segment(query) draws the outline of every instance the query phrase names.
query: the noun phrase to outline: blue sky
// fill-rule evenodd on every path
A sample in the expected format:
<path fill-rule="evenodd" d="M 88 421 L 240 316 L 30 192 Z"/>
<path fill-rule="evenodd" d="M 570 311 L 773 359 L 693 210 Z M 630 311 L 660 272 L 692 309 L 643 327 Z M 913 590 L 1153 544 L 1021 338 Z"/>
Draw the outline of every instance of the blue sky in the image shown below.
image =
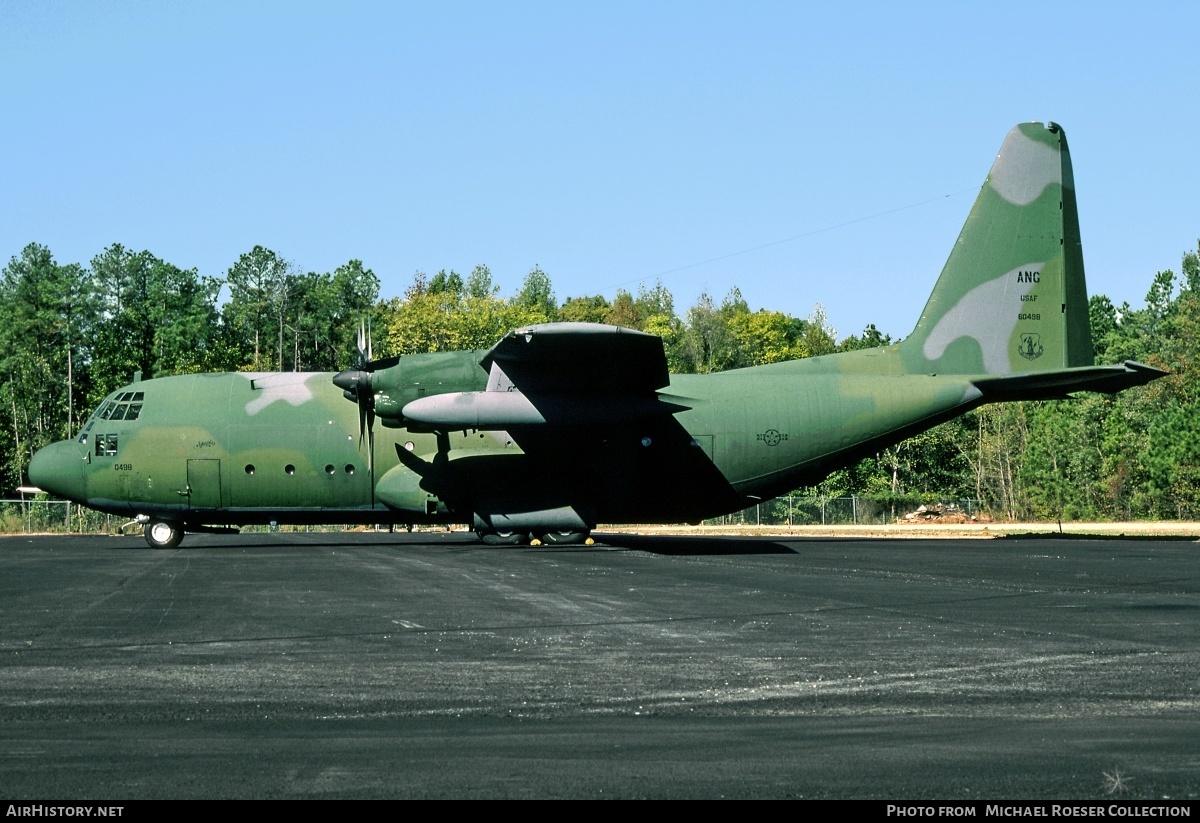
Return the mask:
<path fill-rule="evenodd" d="M 705 290 L 719 300 L 736 285 L 750 304 L 806 317 L 819 301 L 841 337 L 872 323 L 897 337 L 910 331 L 1007 130 L 1021 120 L 1055 120 L 1071 138 L 1090 291 L 1139 306 L 1155 271 L 1174 267 L 1200 237 L 1199 6 L 1186 3 L 843 4 L 836 8 L 799 3 L 442 3 L 6 2 L 0 3 L 0 257 L 6 260 L 32 241 L 48 245 L 59 261 L 85 263 L 112 243 L 149 251 L 177 265 L 218 277 L 255 244 L 267 245 L 305 271 L 328 271 L 355 257 L 380 275 L 383 296 L 400 295 L 415 273 L 489 265 L 504 294 L 514 293 L 535 263 L 551 276 L 558 299 L 664 282 L 682 313 Z"/>

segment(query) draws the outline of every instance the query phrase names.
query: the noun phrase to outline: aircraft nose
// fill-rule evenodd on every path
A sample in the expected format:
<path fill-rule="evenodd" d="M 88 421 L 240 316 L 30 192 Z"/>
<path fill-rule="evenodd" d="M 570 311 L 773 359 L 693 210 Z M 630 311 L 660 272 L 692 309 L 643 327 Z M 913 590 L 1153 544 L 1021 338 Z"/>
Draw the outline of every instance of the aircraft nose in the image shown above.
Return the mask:
<path fill-rule="evenodd" d="M 72 441 L 59 441 L 51 444 L 34 453 L 28 468 L 29 480 L 36 486 L 46 491 L 75 502 L 82 502 L 86 499 L 85 486 L 84 462 L 79 445 Z"/>

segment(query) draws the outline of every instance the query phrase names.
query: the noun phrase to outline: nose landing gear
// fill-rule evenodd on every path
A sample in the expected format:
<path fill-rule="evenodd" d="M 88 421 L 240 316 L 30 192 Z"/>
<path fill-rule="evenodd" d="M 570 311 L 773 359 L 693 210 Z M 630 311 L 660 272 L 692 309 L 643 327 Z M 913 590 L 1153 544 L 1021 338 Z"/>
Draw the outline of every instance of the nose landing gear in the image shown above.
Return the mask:
<path fill-rule="evenodd" d="M 156 549 L 172 549 L 177 547 L 182 541 L 184 534 L 182 527 L 172 522 L 157 520 L 152 520 L 145 523 L 143 530 L 144 537 L 149 546 Z"/>

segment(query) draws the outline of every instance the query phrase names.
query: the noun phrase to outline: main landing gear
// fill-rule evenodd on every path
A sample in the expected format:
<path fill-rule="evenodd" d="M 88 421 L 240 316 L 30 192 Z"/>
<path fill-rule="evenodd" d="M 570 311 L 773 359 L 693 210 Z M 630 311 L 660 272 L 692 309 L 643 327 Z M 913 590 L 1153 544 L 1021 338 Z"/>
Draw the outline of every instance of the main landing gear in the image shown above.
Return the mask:
<path fill-rule="evenodd" d="M 512 546 L 528 544 L 530 537 L 529 533 L 509 530 L 493 530 L 477 529 L 476 533 L 485 545 L 492 546 Z"/>
<path fill-rule="evenodd" d="M 490 546 L 509 546 L 526 545 L 530 543 L 533 536 L 528 532 L 509 530 L 495 530 L 477 529 L 476 532 L 484 544 Z M 548 545 L 590 545 L 590 531 L 551 531 L 536 536 L 536 540 L 541 544 Z"/>
<path fill-rule="evenodd" d="M 582 545 L 588 543 L 590 531 L 555 531 L 546 533 L 541 536 L 541 543 L 548 545 Z"/>

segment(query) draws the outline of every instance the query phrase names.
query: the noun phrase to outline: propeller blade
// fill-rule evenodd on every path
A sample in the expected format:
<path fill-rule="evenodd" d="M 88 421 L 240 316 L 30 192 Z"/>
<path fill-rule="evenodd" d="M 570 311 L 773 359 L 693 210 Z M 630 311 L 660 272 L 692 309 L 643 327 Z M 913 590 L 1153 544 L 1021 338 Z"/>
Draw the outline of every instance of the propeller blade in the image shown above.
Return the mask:
<path fill-rule="evenodd" d="M 331 381 L 343 391 L 343 395 L 349 400 L 356 402 L 358 407 L 359 441 L 360 448 L 366 443 L 369 470 L 373 477 L 374 465 L 373 456 L 374 448 L 373 425 L 375 418 L 372 373 L 378 368 L 386 368 L 395 364 L 395 357 L 379 362 L 373 360 L 373 349 L 370 332 L 370 319 L 369 315 L 360 322 L 356 343 L 356 350 L 351 367 L 335 374 Z"/>
<path fill-rule="evenodd" d="M 368 466 L 368 471 L 371 478 L 374 479 L 374 439 L 373 424 L 375 415 L 372 407 L 368 407 L 367 412 Z"/>
<path fill-rule="evenodd" d="M 367 346 L 365 325 L 360 320 L 360 327 L 358 333 L 356 344 L 356 352 L 353 361 L 353 367 L 357 369 L 361 369 L 368 363 L 370 359 L 366 354 L 366 350 Z"/>
<path fill-rule="evenodd" d="M 368 425 L 369 409 L 362 403 L 358 403 L 359 441 L 359 445 L 362 446 Z"/>

